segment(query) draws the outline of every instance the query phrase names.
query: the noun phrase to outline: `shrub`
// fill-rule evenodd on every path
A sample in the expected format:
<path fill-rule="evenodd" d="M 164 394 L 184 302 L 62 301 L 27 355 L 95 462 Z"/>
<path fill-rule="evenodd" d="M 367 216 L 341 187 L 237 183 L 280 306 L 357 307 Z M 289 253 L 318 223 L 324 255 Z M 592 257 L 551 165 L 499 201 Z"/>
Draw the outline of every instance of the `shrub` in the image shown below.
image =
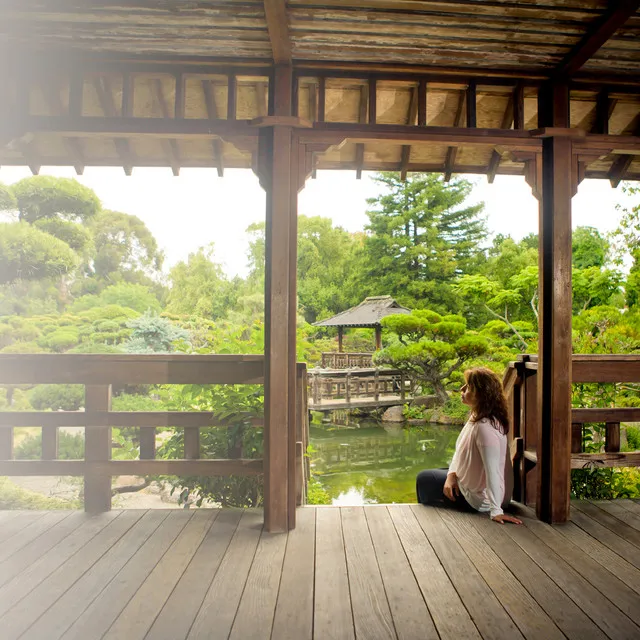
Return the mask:
<path fill-rule="evenodd" d="M 84 458 L 84 436 L 80 433 L 71 433 L 60 430 L 58 433 L 58 459 L 63 460 L 79 460 Z M 42 451 L 42 442 L 41 435 L 29 435 L 23 439 L 15 449 L 14 456 L 16 460 L 37 460 L 41 459 Z"/>
<path fill-rule="evenodd" d="M 77 345 L 79 338 L 79 334 L 78 330 L 72 327 L 67 327 L 63 329 L 59 329 L 48 335 L 45 339 L 40 342 L 41 345 L 46 347 L 57 353 L 62 353 Z"/>
<path fill-rule="evenodd" d="M 0 510 L 22 509 L 31 510 L 48 510 L 71 509 L 77 509 L 81 508 L 79 501 L 70 501 L 44 496 L 35 492 L 20 487 L 9 480 L 8 478 L 0 477 Z"/>
<path fill-rule="evenodd" d="M 34 388 L 30 397 L 31 404 L 35 410 L 48 410 L 57 411 L 61 410 L 70 411 L 76 411 L 83 406 L 85 401 L 84 388 L 82 385 L 71 385 L 67 384 L 61 385 L 50 384 L 48 385 L 40 385 Z"/>
<path fill-rule="evenodd" d="M 627 426 L 626 429 L 627 441 L 628 451 L 640 451 L 640 429 L 632 426 Z"/>

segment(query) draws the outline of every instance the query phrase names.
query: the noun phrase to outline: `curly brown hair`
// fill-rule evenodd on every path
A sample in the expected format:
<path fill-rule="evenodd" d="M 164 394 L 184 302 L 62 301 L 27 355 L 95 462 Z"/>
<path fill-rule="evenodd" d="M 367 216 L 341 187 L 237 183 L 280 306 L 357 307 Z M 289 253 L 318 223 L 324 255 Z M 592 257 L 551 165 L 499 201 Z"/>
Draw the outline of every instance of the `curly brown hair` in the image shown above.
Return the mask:
<path fill-rule="evenodd" d="M 475 405 L 473 409 L 473 418 L 475 422 L 487 418 L 495 427 L 505 434 L 509 432 L 509 419 L 507 401 L 500 377 L 490 369 L 481 367 L 465 370 L 464 377 L 466 382 L 475 399 Z"/>

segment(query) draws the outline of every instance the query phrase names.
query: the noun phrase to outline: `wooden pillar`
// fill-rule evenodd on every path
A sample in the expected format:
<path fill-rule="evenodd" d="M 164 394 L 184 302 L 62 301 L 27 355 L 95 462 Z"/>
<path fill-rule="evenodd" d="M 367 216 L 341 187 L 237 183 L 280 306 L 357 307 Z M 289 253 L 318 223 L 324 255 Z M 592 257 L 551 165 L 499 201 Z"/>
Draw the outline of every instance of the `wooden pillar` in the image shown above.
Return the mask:
<path fill-rule="evenodd" d="M 258 174 L 266 195 L 265 261 L 265 413 L 264 460 L 265 527 L 271 532 L 282 532 L 295 527 L 295 490 L 296 342 L 297 248 L 297 195 L 300 184 L 299 176 L 302 151 L 294 134 L 292 111 L 292 67 L 278 66 L 275 70 L 273 86 L 273 116 L 262 117 L 258 153 Z"/>
<path fill-rule="evenodd" d="M 376 350 L 380 350 L 382 349 L 381 336 L 382 331 L 381 326 L 380 327 L 379 325 L 375 327 L 375 336 Z"/>
<path fill-rule="evenodd" d="M 571 223 L 572 177 L 572 132 L 569 128 L 568 101 L 568 87 L 561 85 L 548 85 L 541 88 L 539 100 L 540 124 L 544 127 L 553 127 L 548 133 L 542 129 L 542 196 L 540 204 L 539 237 L 539 290 L 538 411 L 537 481 L 536 514 L 541 520 L 552 523 L 566 522 L 569 517 L 570 491 L 571 431 L 572 329 L 572 236 Z"/>
<path fill-rule="evenodd" d="M 84 476 L 84 502 L 85 512 L 97 513 L 111 510 L 111 475 L 94 471 L 89 463 L 105 463 L 110 460 L 112 443 L 111 427 L 107 426 L 85 427 L 85 460 L 90 469 Z M 109 411 L 111 407 L 111 385 L 93 386 L 87 385 L 85 389 L 85 408 L 86 412 L 101 411 Z"/>
<path fill-rule="evenodd" d="M 342 326 L 338 326 L 338 352 L 341 353 L 343 352 L 343 331 L 344 331 Z"/>

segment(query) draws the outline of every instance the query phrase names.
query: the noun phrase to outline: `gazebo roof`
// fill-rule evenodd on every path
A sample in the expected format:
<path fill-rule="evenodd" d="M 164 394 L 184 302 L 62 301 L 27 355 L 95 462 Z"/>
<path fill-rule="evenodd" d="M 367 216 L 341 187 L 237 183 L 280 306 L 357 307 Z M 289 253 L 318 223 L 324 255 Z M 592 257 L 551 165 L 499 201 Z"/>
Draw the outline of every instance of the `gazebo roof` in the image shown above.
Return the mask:
<path fill-rule="evenodd" d="M 325 320 L 314 323 L 314 326 L 331 327 L 329 326 L 346 327 L 376 327 L 380 326 L 380 320 L 385 316 L 397 314 L 410 314 L 411 310 L 400 305 L 390 296 L 376 296 L 372 297 L 368 297 L 358 305 Z"/>

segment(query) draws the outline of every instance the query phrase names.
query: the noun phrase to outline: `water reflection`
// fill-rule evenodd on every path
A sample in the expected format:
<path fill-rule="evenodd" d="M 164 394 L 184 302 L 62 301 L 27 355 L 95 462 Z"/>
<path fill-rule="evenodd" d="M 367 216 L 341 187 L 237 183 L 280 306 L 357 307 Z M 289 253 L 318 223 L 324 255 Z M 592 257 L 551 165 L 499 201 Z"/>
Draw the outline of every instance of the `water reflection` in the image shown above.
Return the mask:
<path fill-rule="evenodd" d="M 415 476 L 421 469 L 446 467 L 451 459 L 460 427 L 438 425 L 412 426 L 397 424 L 390 425 L 371 422 L 361 422 L 347 427 L 334 424 L 312 424 L 310 428 L 310 440 L 314 450 L 311 456 L 313 473 L 332 498 L 333 504 L 346 505 L 360 505 L 370 503 L 415 503 Z"/>

